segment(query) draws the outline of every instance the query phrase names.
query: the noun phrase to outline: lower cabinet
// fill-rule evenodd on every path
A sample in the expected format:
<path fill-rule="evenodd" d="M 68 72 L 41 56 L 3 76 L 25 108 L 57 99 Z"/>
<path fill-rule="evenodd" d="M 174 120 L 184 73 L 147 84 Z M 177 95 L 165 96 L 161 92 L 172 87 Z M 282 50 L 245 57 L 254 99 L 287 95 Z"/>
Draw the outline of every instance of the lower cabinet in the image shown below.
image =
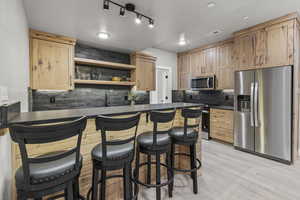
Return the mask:
<path fill-rule="evenodd" d="M 214 109 L 210 109 L 210 134 L 211 138 L 230 143 L 234 144 L 233 143 L 234 138 L 233 127 L 233 112 L 232 110 Z"/>

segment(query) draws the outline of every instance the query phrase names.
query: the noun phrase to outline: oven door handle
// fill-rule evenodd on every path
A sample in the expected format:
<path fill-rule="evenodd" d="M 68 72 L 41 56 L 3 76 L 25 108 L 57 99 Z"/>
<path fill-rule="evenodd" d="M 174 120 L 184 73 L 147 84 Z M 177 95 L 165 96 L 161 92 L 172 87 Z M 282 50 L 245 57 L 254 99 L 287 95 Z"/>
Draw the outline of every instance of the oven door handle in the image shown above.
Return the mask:
<path fill-rule="evenodd" d="M 210 80 L 209 79 L 211 78 L 207 78 L 207 88 L 209 89 L 210 88 L 209 84 Z"/>

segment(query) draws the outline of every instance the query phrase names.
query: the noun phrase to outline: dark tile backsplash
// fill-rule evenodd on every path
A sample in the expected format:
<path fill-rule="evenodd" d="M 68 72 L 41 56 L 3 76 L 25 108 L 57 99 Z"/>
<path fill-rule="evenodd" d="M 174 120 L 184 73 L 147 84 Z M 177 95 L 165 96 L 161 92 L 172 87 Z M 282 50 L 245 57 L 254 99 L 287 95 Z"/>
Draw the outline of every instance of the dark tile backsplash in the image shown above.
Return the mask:
<path fill-rule="evenodd" d="M 200 103 L 206 104 L 217 105 L 233 106 L 233 92 L 226 92 L 218 90 L 208 91 L 190 91 L 188 90 L 186 91 L 175 90 L 172 92 L 173 102 L 179 102 Z"/>
<path fill-rule="evenodd" d="M 75 84 L 75 90 L 69 91 L 29 91 L 30 108 L 34 111 L 48 110 L 81 108 L 98 107 L 108 106 L 127 105 L 131 103 L 128 100 L 128 93 L 131 88 L 124 86 L 86 85 Z M 77 44 L 75 47 L 75 56 L 78 57 L 99 60 L 129 64 L 130 62 L 130 55 L 128 54 L 109 51 L 95 48 L 82 44 Z M 119 76 L 125 79 L 130 76 L 128 71 L 104 68 L 99 68 L 79 65 L 75 67 L 76 73 L 76 78 L 81 79 L 106 80 L 111 80 L 112 76 Z M 138 92 L 139 99 L 135 104 L 146 104 L 150 103 L 149 92 Z"/>
<path fill-rule="evenodd" d="M 85 58 L 113 62 L 128 64 L 130 64 L 130 56 L 129 54 L 116 52 L 100 49 L 88 46 L 89 45 L 81 44 L 76 44 L 75 49 L 75 57 Z"/>
<path fill-rule="evenodd" d="M 81 85 L 70 91 L 36 91 L 32 91 L 32 111 L 52 110 L 67 109 L 86 108 L 97 107 L 112 106 L 129 105 L 131 101 L 128 101 L 128 94 L 129 90 L 125 88 L 122 88 L 114 86 L 107 86 L 101 87 L 92 85 L 88 86 Z M 136 104 L 149 104 L 149 92 L 138 92 L 139 99 L 136 102 Z"/>

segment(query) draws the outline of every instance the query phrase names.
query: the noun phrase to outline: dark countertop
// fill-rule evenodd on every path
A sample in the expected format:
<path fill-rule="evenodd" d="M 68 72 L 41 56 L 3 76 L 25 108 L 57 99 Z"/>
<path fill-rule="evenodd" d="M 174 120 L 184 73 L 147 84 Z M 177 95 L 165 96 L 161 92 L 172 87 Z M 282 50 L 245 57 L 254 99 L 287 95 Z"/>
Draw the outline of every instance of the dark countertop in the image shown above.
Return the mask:
<path fill-rule="evenodd" d="M 126 106 L 104 107 L 93 108 L 81 109 L 59 110 L 45 111 L 29 112 L 25 112 L 21 113 L 14 118 L 8 122 L 9 125 L 17 123 L 27 124 L 48 123 L 57 122 L 65 120 L 69 120 L 77 118 L 82 116 L 86 116 L 90 118 L 94 118 L 98 115 L 116 115 L 129 114 L 137 112 L 147 112 L 155 110 L 160 110 L 176 108 L 185 108 L 197 106 L 201 104 L 189 103 L 170 103 L 168 104 L 148 104 L 142 105 Z"/>
<path fill-rule="evenodd" d="M 234 106 L 225 106 L 219 105 L 221 106 L 210 106 L 210 108 L 217 109 L 230 110 L 234 110 Z"/>

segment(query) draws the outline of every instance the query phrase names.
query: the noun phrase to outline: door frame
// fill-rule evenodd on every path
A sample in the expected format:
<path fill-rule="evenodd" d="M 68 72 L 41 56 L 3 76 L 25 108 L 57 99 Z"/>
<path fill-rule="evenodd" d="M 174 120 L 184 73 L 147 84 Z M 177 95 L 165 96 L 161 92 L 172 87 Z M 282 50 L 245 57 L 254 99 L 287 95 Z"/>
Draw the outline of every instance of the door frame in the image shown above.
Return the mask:
<path fill-rule="evenodd" d="M 172 87 L 173 89 L 172 82 L 173 78 L 172 73 L 172 68 L 170 67 L 160 66 L 156 66 L 155 73 L 156 76 L 157 74 L 159 69 L 168 70 L 169 72 L 169 79 L 168 77 L 171 93 L 170 98 L 170 102 L 172 102 Z M 156 90 L 152 91 L 150 91 L 150 104 L 154 104 L 158 103 L 157 98 L 157 88 L 160 88 L 157 85 L 157 77 L 156 79 Z"/>

